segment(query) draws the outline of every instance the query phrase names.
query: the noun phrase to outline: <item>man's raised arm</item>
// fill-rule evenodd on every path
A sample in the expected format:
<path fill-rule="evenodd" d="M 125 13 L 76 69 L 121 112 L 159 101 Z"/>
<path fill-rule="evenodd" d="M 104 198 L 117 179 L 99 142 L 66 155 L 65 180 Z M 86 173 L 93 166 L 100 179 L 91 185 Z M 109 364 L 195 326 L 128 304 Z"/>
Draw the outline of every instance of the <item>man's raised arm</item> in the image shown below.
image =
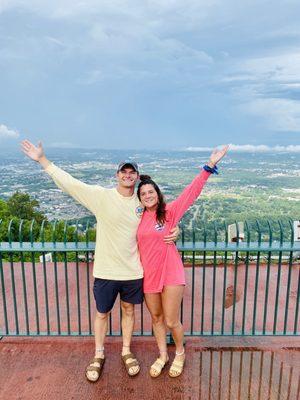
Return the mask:
<path fill-rule="evenodd" d="M 101 200 L 103 189 L 99 186 L 86 184 L 75 178 L 50 162 L 45 155 L 42 144 L 40 141 L 37 147 L 28 140 L 24 140 L 21 144 L 22 150 L 26 156 L 40 164 L 51 177 L 56 185 L 71 196 L 95 215 L 99 209 L 99 203 Z"/>
<path fill-rule="evenodd" d="M 38 146 L 33 145 L 30 141 L 26 140 L 25 140 L 21 142 L 22 151 L 30 158 L 35 161 L 40 163 L 41 166 L 45 169 L 50 165 L 50 161 L 46 158 L 42 144 L 39 140 L 38 145 Z"/>

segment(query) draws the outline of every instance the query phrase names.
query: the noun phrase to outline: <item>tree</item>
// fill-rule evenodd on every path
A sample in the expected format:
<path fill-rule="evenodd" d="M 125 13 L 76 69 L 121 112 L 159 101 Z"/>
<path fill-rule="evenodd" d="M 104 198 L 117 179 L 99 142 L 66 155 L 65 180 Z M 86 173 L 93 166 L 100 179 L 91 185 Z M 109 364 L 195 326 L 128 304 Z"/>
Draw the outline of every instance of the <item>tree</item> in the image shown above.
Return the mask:
<path fill-rule="evenodd" d="M 4 200 L 0 199 L 0 219 L 4 220 L 8 219 L 9 215 L 9 211 L 8 206 L 6 202 Z"/>
<path fill-rule="evenodd" d="M 36 199 L 31 199 L 29 194 L 18 191 L 12 195 L 7 202 L 7 206 L 10 217 L 16 217 L 20 219 L 29 220 L 35 219 L 39 225 L 45 217 L 44 214 L 37 210 L 39 207 L 39 203 Z"/>

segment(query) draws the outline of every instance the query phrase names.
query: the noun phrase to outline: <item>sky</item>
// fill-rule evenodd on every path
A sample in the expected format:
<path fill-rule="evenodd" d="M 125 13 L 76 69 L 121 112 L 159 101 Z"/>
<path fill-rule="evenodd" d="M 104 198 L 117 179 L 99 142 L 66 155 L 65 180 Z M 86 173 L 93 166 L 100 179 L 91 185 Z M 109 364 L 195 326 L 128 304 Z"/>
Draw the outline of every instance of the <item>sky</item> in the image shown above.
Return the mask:
<path fill-rule="evenodd" d="M 66 0 L 0 0 L 0 144 L 2 148 L 16 146 L 20 140 L 27 138 L 34 142 L 41 140 L 46 147 L 77 147 L 115 149 L 204 149 L 231 142 L 236 150 L 271 151 L 275 148 L 300 152 L 300 0 L 244 0 L 240 2 L 229 0 L 92 0 L 88 1 Z"/>

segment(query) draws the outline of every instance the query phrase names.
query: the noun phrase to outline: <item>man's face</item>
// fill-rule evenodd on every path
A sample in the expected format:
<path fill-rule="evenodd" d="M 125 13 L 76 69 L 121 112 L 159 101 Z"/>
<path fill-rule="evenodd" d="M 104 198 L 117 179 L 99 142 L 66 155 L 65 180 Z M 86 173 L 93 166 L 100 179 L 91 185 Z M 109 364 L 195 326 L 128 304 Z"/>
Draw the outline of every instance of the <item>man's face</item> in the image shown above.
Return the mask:
<path fill-rule="evenodd" d="M 119 186 L 126 188 L 130 188 L 134 187 L 138 179 L 138 174 L 133 168 L 129 167 L 124 167 L 126 168 L 122 168 L 116 175 Z"/>

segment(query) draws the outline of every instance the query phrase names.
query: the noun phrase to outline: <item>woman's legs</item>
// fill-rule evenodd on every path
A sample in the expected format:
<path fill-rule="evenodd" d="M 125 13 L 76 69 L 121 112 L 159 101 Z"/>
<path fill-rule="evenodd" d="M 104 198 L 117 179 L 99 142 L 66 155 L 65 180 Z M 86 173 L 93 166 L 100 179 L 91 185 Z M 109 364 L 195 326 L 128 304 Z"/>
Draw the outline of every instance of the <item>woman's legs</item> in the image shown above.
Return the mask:
<path fill-rule="evenodd" d="M 149 311 L 151 315 L 154 334 L 156 339 L 160 354 L 160 358 L 165 362 L 168 358 L 167 354 L 166 333 L 166 329 L 162 306 L 161 293 L 145 293 L 145 300 Z"/>
<path fill-rule="evenodd" d="M 167 327 L 170 329 L 176 346 L 176 353 L 175 360 L 182 361 L 185 359 L 183 343 L 184 339 L 184 334 L 183 327 L 180 321 L 179 314 L 181 302 L 183 297 L 184 287 L 182 284 L 177 286 L 165 286 L 162 293 L 162 302 L 163 312 Z M 182 353 L 181 355 L 177 355 L 178 353 Z"/>

